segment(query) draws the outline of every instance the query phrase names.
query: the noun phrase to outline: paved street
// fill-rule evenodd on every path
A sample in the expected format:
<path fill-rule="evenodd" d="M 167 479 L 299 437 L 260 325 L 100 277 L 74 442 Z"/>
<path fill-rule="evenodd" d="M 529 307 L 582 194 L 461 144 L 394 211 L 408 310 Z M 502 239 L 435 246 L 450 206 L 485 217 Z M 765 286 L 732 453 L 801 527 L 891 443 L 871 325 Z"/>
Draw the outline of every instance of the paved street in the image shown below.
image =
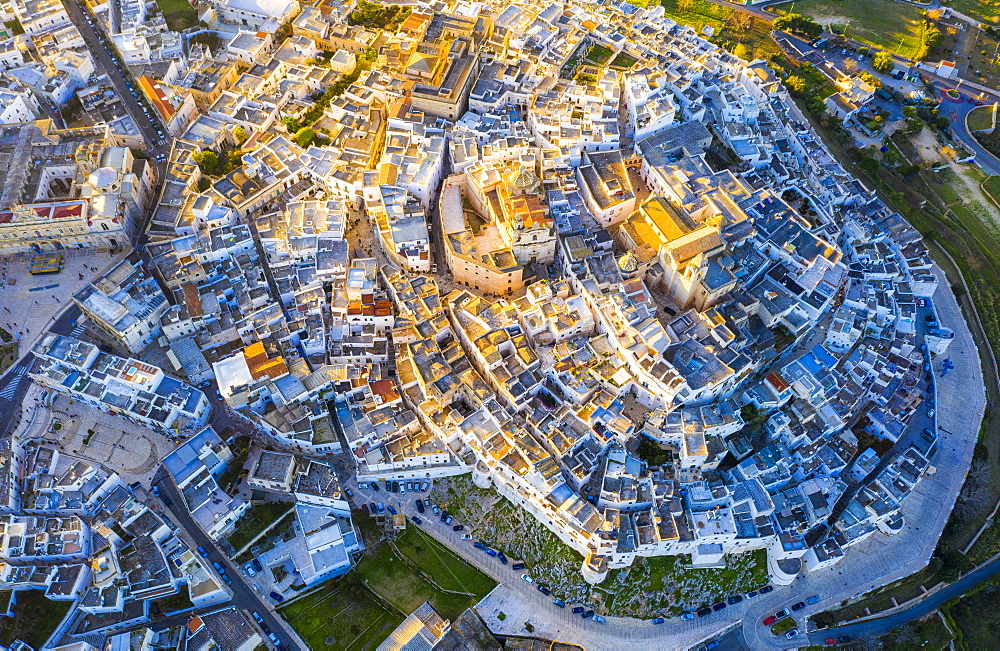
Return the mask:
<path fill-rule="evenodd" d="M 282 618 L 276 615 L 272 604 L 245 584 L 243 572 L 230 560 L 220 552 L 214 543 L 197 525 L 185 507 L 183 499 L 174 484 L 161 469 L 154 478 L 154 484 L 160 487 L 161 494 L 173 502 L 167 507 L 188 536 L 197 544 L 209 551 L 208 562 L 220 562 L 226 568 L 226 572 L 234 581 L 229 587 L 233 596 L 232 601 L 237 607 L 249 612 L 258 612 L 271 630 L 279 637 L 287 649 L 307 649 Z"/>

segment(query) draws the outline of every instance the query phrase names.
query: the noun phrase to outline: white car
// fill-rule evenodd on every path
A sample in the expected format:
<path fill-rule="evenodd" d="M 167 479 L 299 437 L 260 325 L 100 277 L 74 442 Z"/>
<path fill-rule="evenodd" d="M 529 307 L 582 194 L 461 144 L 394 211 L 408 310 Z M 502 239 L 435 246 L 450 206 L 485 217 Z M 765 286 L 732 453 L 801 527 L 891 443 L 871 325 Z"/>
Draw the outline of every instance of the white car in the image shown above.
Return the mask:
<path fill-rule="evenodd" d="M 526 574 L 522 574 L 521 579 L 526 583 L 530 585 L 534 584 L 534 580 L 530 576 Z"/>
<path fill-rule="evenodd" d="M 252 577 L 256 576 L 257 572 L 254 569 L 250 563 L 246 564 L 244 568 L 248 576 Z"/>

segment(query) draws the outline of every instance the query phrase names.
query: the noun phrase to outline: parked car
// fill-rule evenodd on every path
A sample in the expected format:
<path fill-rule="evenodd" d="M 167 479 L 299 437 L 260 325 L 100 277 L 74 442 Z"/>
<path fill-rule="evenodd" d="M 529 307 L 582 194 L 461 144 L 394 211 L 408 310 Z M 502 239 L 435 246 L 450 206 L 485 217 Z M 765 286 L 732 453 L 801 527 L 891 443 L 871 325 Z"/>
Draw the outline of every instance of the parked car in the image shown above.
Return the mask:
<path fill-rule="evenodd" d="M 582 613 L 585 609 L 584 607 L 580 606 L 575 606 L 577 607 L 573 607 L 571 612 L 574 614 L 578 614 Z"/>
<path fill-rule="evenodd" d="M 248 576 L 252 577 L 256 576 L 257 572 L 256 571 L 250 563 L 247 563 L 244 568 Z"/>
<path fill-rule="evenodd" d="M 453 517 L 449 515 L 448 514 L 444 521 L 446 525 L 450 525 L 452 523 L 453 519 Z"/>
<path fill-rule="evenodd" d="M 475 548 L 485 550 L 486 548 L 485 544 L 479 541 L 475 541 L 474 546 Z"/>
<path fill-rule="evenodd" d="M 231 585 L 232 584 L 232 580 L 228 575 L 224 574 L 221 575 L 221 576 L 223 580 L 227 585 Z"/>
<path fill-rule="evenodd" d="M 540 592 L 546 595 L 550 595 L 551 594 L 551 590 L 547 587 L 543 585 L 538 585 L 537 588 Z"/>
<path fill-rule="evenodd" d="M 213 562 L 213 566 L 220 574 L 225 572 L 225 568 L 218 562 Z"/>
<path fill-rule="evenodd" d="M 372 502 L 371 504 L 370 502 L 370 512 L 373 516 L 374 515 L 378 513 L 378 508 L 376 504 L 377 503 Z"/>
<path fill-rule="evenodd" d="M 251 613 L 254 619 L 257 623 L 263 623 L 264 620 L 258 612 L 255 611 Z"/>
<path fill-rule="evenodd" d="M 257 572 L 261 572 L 262 570 L 262 566 L 261 562 L 257 559 L 256 558 L 251 561 L 252 565 Z"/>
<path fill-rule="evenodd" d="M 348 497 L 353 497 L 354 494 L 352 490 L 350 489 L 346 489 L 345 492 Z"/>
<path fill-rule="evenodd" d="M 463 540 L 471 540 L 472 538 L 471 534 L 463 534 L 462 537 Z"/>
<path fill-rule="evenodd" d="M 497 551 L 492 549 L 493 548 L 486 548 L 486 553 L 493 557 L 496 557 L 498 553 Z"/>
<path fill-rule="evenodd" d="M 379 502 L 377 506 L 378 506 L 378 512 L 383 515 L 386 511 L 386 509 L 384 503 L 380 502 Z"/>
<path fill-rule="evenodd" d="M 371 490 L 374 492 L 379 492 L 379 488 L 377 483 L 373 482 L 370 485 Z"/>
<path fill-rule="evenodd" d="M 592 610 L 588 610 L 581 614 L 582 619 L 587 619 L 594 616 L 595 612 Z"/>
<path fill-rule="evenodd" d="M 788 639 L 794 639 L 799 633 L 798 629 L 797 628 L 793 628 L 786 633 L 785 636 Z"/>
<path fill-rule="evenodd" d="M 198 546 L 197 549 L 198 553 L 203 557 L 206 558 L 208 557 L 208 553 L 204 547 L 202 546 Z"/>
<path fill-rule="evenodd" d="M 600 623 L 605 623 L 606 619 L 602 616 L 598 615 L 595 614 L 593 617 L 593 621 Z"/>
<path fill-rule="evenodd" d="M 793 610 L 791 611 L 797 611 L 802 609 L 805 608 L 806 604 L 805 602 L 801 601 L 792 605 L 791 609 Z"/>
<path fill-rule="evenodd" d="M 730 605 L 734 605 L 739 603 L 743 601 L 743 597 L 740 595 L 735 595 L 728 598 L 727 603 Z"/>
<path fill-rule="evenodd" d="M 534 584 L 534 581 L 529 575 L 525 574 L 521 574 L 521 579 L 526 583 L 530 585 Z"/>
<path fill-rule="evenodd" d="M 465 530 L 464 529 L 464 525 L 455 525 L 452 527 L 453 531 L 457 531 L 456 532 Z"/>
<path fill-rule="evenodd" d="M 765 626 L 770 626 L 776 622 L 777 618 L 773 615 L 766 617 L 761 623 Z"/>
<path fill-rule="evenodd" d="M 750 599 L 754 598 L 759 595 L 757 591 L 751 591 L 747 593 L 746 592 L 745 598 Z"/>
<path fill-rule="evenodd" d="M 438 507 L 436 504 L 432 506 L 432 509 L 433 513 L 437 516 L 440 512 Z"/>
<path fill-rule="evenodd" d="M 680 619 L 683 621 L 691 620 L 695 617 L 695 613 L 693 612 L 686 612 L 680 615 Z"/>
<path fill-rule="evenodd" d="M 361 507 L 365 512 L 369 512 L 369 508 L 367 503 L 363 503 L 361 506 Z"/>
<path fill-rule="evenodd" d="M 425 508 L 422 501 L 418 499 L 418 500 L 415 501 L 416 505 L 416 507 L 419 513 L 423 513 L 425 512 Z"/>
<path fill-rule="evenodd" d="M 284 601 L 285 598 L 280 594 L 274 591 L 269 592 L 269 596 L 275 600 L 275 601 L 280 602 Z"/>
<path fill-rule="evenodd" d="M 698 610 L 696 613 L 699 617 L 703 617 L 712 614 L 713 610 L 709 607 L 705 607 Z"/>
<path fill-rule="evenodd" d="M 431 503 L 430 503 L 429 499 L 425 498 L 423 501 L 425 507 L 431 507 Z"/>
<path fill-rule="evenodd" d="M 424 492 L 428 490 L 430 484 L 429 480 L 426 480 L 422 483 L 421 488 L 421 492 Z"/>
<path fill-rule="evenodd" d="M 415 516 L 412 516 L 411 519 L 414 523 L 418 525 L 422 525 L 422 521 L 419 517 Z"/>
<path fill-rule="evenodd" d="M 837 642 L 840 644 L 845 644 L 851 641 L 852 640 L 851 636 L 847 635 L 842 635 L 837 638 Z"/>
<path fill-rule="evenodd" d="M 519 563 L 514 563 L 511 567 L 512 570 L 520 570 L 525 568 L 526 564 L 522 562 L 517 562 Z"/>
<path fill-rule="evenodd" d="M 767 594 L 773 591 L 774 587 L 767 585 L 766 585 L 762 587 L 757 591 L 761 594 Z"/>
<path fill-rule="evenodd" d="M 498 551 L 497 557 L 500 561 L 504 565 L 508 564 L 508 559 L 503 553 L 503 552 Z"/>
<path fill-rule="evenodd" d="M 727 606 L 725 602 L 719 602 L 712 606 L 713 610 L 717 612 L 722 610 L 726 608 Z"/>
<path fill-rule="evenodd" d="M 790 614 L 789 610 L 787 608 L 783 608 L 773 614 L 776 620 L 780 620 L 786 617 Z"/>
<path fill-rule="evenodd" d="M 268 636 L 271 641 L 276 645 L 280 644 L 281 643 L 280 638 L 279 638 L 273 633 L 269 633 Z"/>
<path fill-rule="evenodd" d="M 715 640 L 709 643 L 704 647 L 706 651 L 710 651 L 712 649 L 716 648 L 720 645 L 720 641 L 719 640 Z"/>
<path fill-rule="evenodd" d="M 554 601 L 553 599 L 553 604 L 561 608 L 565 608 L 566 604 L 562 600 L 556 599 Z"/>
<path fill-rule="evenodd" d="M 665 622 L 665 618 L 659 617 L 652 619 L 652 624 L 655 625 L 659 625 L 664 623 Z M 686 619 L 691 619 L 692 616 L 693 618 L 693 614 L 689 613 L 685 613 L 684 615 L 692 615 Z M 683 614 L 682 616 L 682 620 L 684 618 Z"/>
<path fill-rule="evenodd" d="M 398 514 L 396 510 L 391 504 L 386 507 L 389 513 L 393 515 L 394 515 Z"/>
<path fill-rule="evenodd" d="M 414 491 L 414 487 L 413 482 L 406 482 L 406 489 L 409 493 Z"/>

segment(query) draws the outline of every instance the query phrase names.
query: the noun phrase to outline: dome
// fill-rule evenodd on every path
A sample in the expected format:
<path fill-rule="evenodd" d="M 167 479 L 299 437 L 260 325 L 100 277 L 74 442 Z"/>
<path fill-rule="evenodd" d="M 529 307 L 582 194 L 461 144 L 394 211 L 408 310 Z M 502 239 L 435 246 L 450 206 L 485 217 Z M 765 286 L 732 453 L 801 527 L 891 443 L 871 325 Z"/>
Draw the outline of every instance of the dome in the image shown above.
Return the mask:
<path fill-rule="evenodd" d="M 623 272 L 630 273 L 635 272 L 638 267 L 638 262 L 633 253 L 630 251 L 627 252 L 618 259 L 618 266 Z"/>
<path fill-rule="evenodd" d="M 103 167 L 96 170 L 90 174 L 88 180 L 90 184 L 96 188 L 107 188 L 116 182 L 118 178 L 118 173 L 113 167 Z"/>
<path fill-rule="evenodd" d="M 522 169 L 513 176 L 513 186 L 518 189 L 527 189 L 532 187 L 537 182 L 534 173 L 526 169 Z"/>

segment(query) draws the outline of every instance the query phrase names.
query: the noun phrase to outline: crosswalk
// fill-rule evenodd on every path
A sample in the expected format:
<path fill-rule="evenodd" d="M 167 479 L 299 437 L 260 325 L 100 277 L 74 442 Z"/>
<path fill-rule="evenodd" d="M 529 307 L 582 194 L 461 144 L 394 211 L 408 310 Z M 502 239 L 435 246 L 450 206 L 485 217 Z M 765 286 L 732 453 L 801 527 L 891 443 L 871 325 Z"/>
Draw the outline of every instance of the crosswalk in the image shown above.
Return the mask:
<path fill-rule="evenodd" d="M 0 393 L 0 400 L 9 401 L 16 392 L 22 378 L 30 368 L 31 364 L 20 364 L 13 369 L 8 381 L 7 385 Z"/>
<path fill-rule="evenodd" d="M 70 331 L 70 336 L 74 338 L 78 338 L 84 333 L 85 329 L 85 325 L 83 323 L 79 323 Z"/>

